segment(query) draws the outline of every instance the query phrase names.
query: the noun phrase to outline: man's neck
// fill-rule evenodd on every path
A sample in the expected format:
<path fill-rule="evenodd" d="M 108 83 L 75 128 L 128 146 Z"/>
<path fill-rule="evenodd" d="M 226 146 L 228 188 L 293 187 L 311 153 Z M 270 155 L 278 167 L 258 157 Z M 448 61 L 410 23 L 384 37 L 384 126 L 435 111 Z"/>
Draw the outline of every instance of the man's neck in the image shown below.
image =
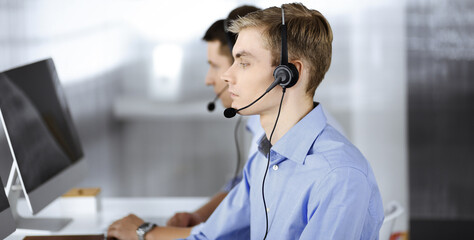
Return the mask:
<path fill-rule="evenodd" d="M 271 144 L 273 145 L 291 129 L 295 125 L 310 112 L 313 108 L 313 102 L 311 98 L 303 99 L 293 99 L 289 98 L 284 100 L 279 119 L 271 140 Z M 260 114 L 260 121 L 268 139 L 269 139 L 278 113 L 278 107 L 270 112 Z"/>

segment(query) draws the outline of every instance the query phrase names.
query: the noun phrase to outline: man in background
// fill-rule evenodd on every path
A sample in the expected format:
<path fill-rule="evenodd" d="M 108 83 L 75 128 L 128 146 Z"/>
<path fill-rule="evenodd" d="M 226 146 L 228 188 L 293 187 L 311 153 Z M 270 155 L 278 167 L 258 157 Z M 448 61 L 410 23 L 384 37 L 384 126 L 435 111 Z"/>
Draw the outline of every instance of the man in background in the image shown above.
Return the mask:
<path fill-rule="evenodd" d="M 231 21 L 243 17 L 249 13 L 259 10 L 260 9 L 252 6 L 244 5 L 233 10 L 229 14 L 226 20 L 219 20 L 213 23 L 206 32 L 202 39 L 207 42 L 207 53 L 209 68 L 205 81 L 206 85 L 212 86 L 216 95 L 218 95 L 224 108 L 231 108 L 232 101 L 230 94 L 227 90 L 227 84 L 221 77 L 226 70 L 233 64 L 234 60 L 231 52 L 236 40 L 236 35 L 225 30 Z M 186 212 L 176 213 L 167 223 L 168 226 L 183 227 L 191 227 L 207 220 L 207 219 L 236 184 L 240 182 L 241 176 L 239 175 L 229 181 L 222 190 L 212 197 L 210 201 L 192 213 Z M 260 126 L 258 118 L 255 116 L 248 119 L 246 129 L 255 137 L 261 137 L 263 131 Z M 256 150 L 256 145 L 250 148 L 250 154 Z"/>
<path fill-rule="evenodd" d="M 235 9 L 229 13 L 227 19 L 218 20 L 210 26 L 202 38 L 207 44 L 207 55 L 209 67 L 205 82 L 206 86 L 213 86 L 214 91 L 221 101 L 222 105 L 226 108 L 231 107 L 232 101 L 230 94 L 227 90 L 227 84 L 221 77 L 226 70 L 233 64 L 234 60 L 232 56 L 232 48 L 236 40 L 236 35 L 226 30 L 231 21 L 244 16 L 260 9 L 253 6 L 244 5 Z M 167 227 L 160 227 L 159 239 L 174 239 L 178 237 L 186 237 L 191 234 L 199 232 L 203 222 L 205 222 L 234 186 L 240 182 L 241 174 L 232 179 L 216 194 L 205 204 L 194 212 L 179 212 L 169 219 L 167 223 Z M 112 224 L 109 228 L 108 235 L 120 239 L 129 239 L 135 237 L 137 228 L 145 222 L 143 220 L 132 214 Z M 249 151 L 249 156 L 257 150 L 256 140 L 263 135 L 263 130 L 260 126 L 259 120 L 257 116 L 252 116 L 247 120 L 246 129 L 253 135 L 252 144 Z M 149 232 L 154 235 L 152 226 Z"/>

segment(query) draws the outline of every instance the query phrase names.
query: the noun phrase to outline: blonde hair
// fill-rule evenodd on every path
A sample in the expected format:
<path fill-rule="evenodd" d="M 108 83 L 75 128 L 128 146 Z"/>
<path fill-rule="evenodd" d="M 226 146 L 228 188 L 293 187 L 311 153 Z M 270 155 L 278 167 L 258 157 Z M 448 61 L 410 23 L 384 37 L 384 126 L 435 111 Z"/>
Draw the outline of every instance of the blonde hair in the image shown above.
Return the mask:
<path fill-rule="evenodd" d="M 285 23 L 287 26 L 287 32 L 288 52 L 289 60 L 303 60 L 308 67 L 310 78 L 307 88 L 307 93 L 313 96 L 316 89 L 320 84 L 329 68 L 331 62 L 333 33 L 329 24 L 325 17 L 318 10 L 310 10 L 300 3 L 283 4 L 285 16 Z M 263 29 L 263 39 L 266 48 L 271 51 L 272 57 L 272 65 L 275 66 L 279 65 L 281 48 L 281 35 L 282 15 L 281 8 L 275 7 L 271 7 L 266 9 L 250 13 L 244 17 L 233 21 L 228 30 L 234 33 L 237 33 L 246 28 L 254 27 Z"/>

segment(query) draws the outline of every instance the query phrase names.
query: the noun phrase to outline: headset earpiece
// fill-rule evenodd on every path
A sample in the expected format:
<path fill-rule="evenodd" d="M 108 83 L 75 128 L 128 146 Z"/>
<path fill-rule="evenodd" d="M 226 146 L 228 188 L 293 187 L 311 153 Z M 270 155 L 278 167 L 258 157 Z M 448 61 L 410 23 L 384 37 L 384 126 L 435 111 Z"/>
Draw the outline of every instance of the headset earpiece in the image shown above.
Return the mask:
<path fill-rule="evenodd" d="M 295 65 L 291 63 L 287 63 L 286 65 L 280 65 L 276 67 L 273 73 L 273 75 L 275 79 L 275 81 L 279 81 L 279 85 L 284 88 L 289 88 L 295 85 L 297 82 L 299 78 L 299 73 Z"/>
<path fill-rule="evenodd" d="M 283 88 L 288 88 L 294 86 L 297 82 L 299 78 L 299 72 L 294 64 L 288 62 L 287 36 L 287 28 L 285 24 L 285 18 L 283 6 L 282 7 L 282 15 L 281 38 L 281 52 L 280 65 L 276 67 L 273 73 L 274 78 L 277 83 Z"/>

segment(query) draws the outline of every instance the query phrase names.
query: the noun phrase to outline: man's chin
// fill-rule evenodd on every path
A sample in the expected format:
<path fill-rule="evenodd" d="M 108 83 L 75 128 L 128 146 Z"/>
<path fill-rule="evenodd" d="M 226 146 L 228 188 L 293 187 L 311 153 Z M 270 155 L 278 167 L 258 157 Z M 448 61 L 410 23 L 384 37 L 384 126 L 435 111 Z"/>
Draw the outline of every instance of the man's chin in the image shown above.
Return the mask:
<path fill-rule="evenodd" d="M 238 109 L 240 108 L 238 105 L 233 102 L 231 105 L 231 108 Z"/>
<path fill-rule="evenodd" d="M 232 101 L 230 100 L 225 99 L 227 100 L 225 100 L 221 98 L 220 101 L 221 99 L 221 103 L 224 108 L 231 108 L 232 106 Z"/>
<path fill-rule="evenodd" d="M 254 114 L 251 109 L 245 109 L 243 110 L 239 111 L 236 113 L 243 116 L 252 115 Z M 231 107 L 237 110 L 243 107 L 239 106 L 236 106 L 234 105 Z M 249 108 L 251 108 L 250 106 Z"/>

